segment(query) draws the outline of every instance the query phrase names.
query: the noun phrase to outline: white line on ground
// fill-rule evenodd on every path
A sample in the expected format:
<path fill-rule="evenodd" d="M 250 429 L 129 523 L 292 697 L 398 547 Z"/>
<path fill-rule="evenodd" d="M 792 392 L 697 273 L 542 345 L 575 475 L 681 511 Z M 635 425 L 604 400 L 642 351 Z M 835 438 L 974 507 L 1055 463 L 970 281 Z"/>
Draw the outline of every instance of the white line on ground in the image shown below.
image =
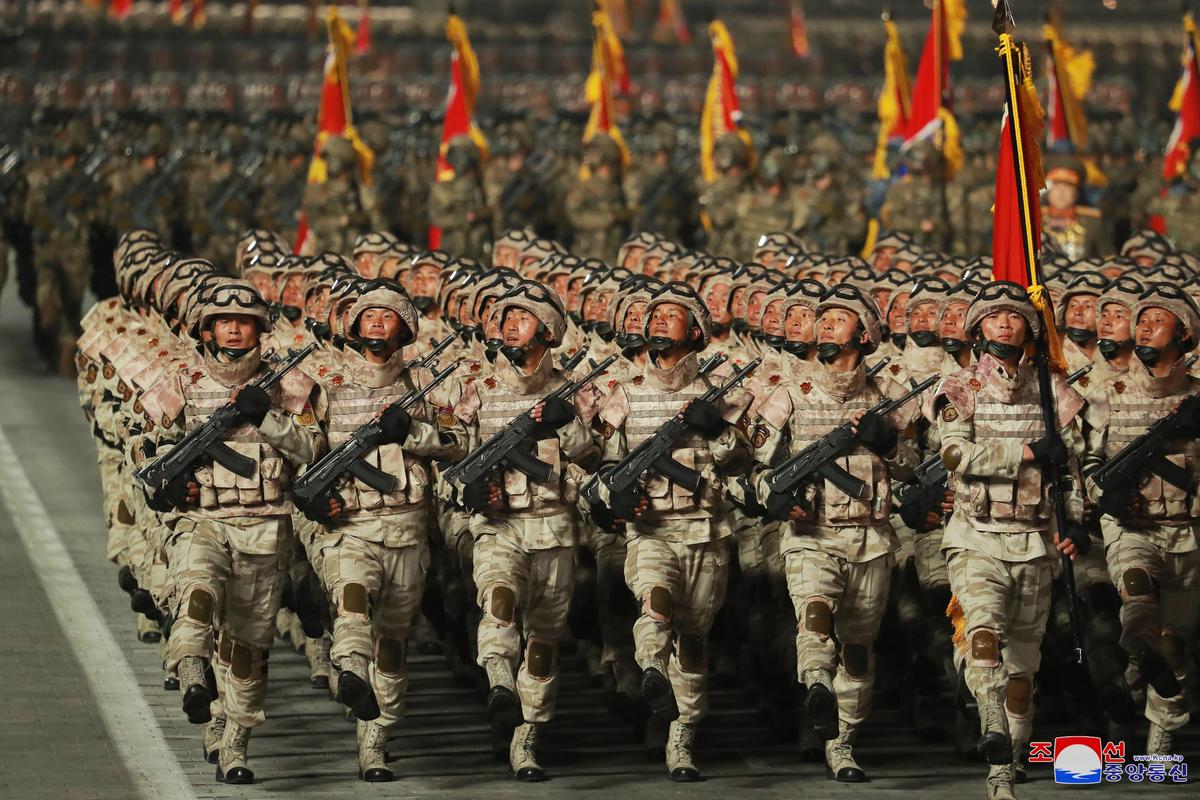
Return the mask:
<path fill-rule="evenodd" d="M 67 551 L 60 535 L 19 461 L 2 427 L 0 427 L 0 498 L 13 520 L 18 534 L 68 642 L 88 682 L 112 741 L 117 745 L 129 773 L 144 800 L 195 800 L 196 796 L 174 753 L 167 747 L 160 726 L 139 687 L 134 674 Z"/>

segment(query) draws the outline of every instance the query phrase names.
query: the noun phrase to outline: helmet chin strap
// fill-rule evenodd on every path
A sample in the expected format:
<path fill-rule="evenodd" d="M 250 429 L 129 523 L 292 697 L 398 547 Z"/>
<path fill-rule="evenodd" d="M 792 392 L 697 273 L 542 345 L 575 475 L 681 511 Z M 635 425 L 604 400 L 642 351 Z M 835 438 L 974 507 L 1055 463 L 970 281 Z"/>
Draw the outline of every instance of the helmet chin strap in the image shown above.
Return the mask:
<path fill-rule="evenodd" d="M 1160 362 L 1163 353 L 1163 349 L 1145 345 L 1136 345 L 1134 348 L 1134 353 L 1142 363 L 1149 367 L 1155 366 Z"/>
<path fill-rule="evenodd" d="M 891 341 L 896 348 L 903 350 L 906 344 L 907 335 L 904 333 L 899 333 L 893 332 L 888 334 Z"/>
<path fill-rule="evenodd" d="M 1095 331 L 1072 327 L 1066 327 L 1065 332 L 1068 339 L 1080 346 L 1088 345 L 1096 336 Z"/>
<path fill-rule="evenodd" d="M 984 339 L 977 342 L 974 346 L 976 354 L 980 355 L 985 352 L 990 354 L 998 359 L 1006 361 L 1018 357 L 1022 351 L 1021 346 L 1007 344 Z"/>
<path fill-rule="evenodd" d="M 831 342 L 821 343 L 817 345 L 817 356 L 819 361 L 826 364 L 830 363 L 840 356 L 843 352 L 847 352 L 860 349 L 857 342 L 837 343 Z"/>
<path fill-rule="evenodd" d="M 785 351 L 799 358 L 806 358 L 811 348 L 811 343 L 798 341 L 788 341 L 782 346 Z"/>
<path fill-rule="evenodd" d="M 1105 359 L 1110 360 L 1114 358 L 1119 354 L 1121 350 L 1127 347 L 1132 347 L 1134 343 L 1132 339 L 1128 339 L 1119 341 L 1105 338 L 1101 338 L 1097 340 L 1097 348 L 1100 353 Z"/>
<path fill-rule="evenodd" d="M 283 317 L 289 321 L 294 322 L 299 319 L 300 319 L 303 314 L 303 309 L 296 306 L 284 305 L 280 307 L 280 312 Z"/>
<path fill-rule="evenodd" d="M 908 336 L 917 347 L 922 348 L 933 346 L 937 341 L 937 337 L 935 333 L 931 331 L 922 331 L 909 332 Z"/>
<path fill-rule="evenodd" d="M 952 355 L 956 355 L 961 352 L 968 346 L 966 340 L 949 337 L 943 337 L 941 340 L 941 346 L 945 352 Z"/>
<path fill-rule="evenodd" d="M 432 297 L 418 295 L 411 298 L 412 303 L 418 312 L 424 313 L 426 311 L 431 308 L 434 302 L 434 298 Z"/>

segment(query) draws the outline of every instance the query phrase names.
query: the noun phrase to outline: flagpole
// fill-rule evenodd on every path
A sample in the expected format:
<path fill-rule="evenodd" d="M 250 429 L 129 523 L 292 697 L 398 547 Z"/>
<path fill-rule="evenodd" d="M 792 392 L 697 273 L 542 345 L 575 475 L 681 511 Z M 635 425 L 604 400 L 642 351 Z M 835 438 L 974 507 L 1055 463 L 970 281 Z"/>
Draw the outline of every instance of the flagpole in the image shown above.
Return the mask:
<path fill-rule="evenodd" d="M 1018 48 L 1011 35 L 1015 27 L 1008 0 L 998 0 L 993 26 L 1000 39 L 998 51 L 1003 64 L 1009 113 L 1008 128 L 1016 170 L 1017 190 L 1025 263 L 1031 300 L 1043 318 L 1043 332 L 1035 341 L 1035 358 L 1043 422 L 1046 436 L 1060 436 L 1050 365 L 1048 326 L 1053 324 L 1052 304 L 1049 295 L 1042 287 L 1039 247 L 1035 244 L 1027 171 L 1021 137 L 1020 106 L 1017 94 L 1019 90 L 1014 53 Z M 1082 624 L 1079 612 L 1072 559 L 1064 553 L 1060 553 L 1068 613 L 1073 641 L 1073 659 L 1077 665 L 1086 665 Z M 1051 475 L 1048 485 L 1057 535 L 1062 539 L 1067 533 L 1068 521 L 1062 476 Z"/>
<path fill-rule="evenodd" d="M 948 197 L 948 161 L 946 156 L 947 134 L 944 118 L 941 123 L 941 146 L 938 150 L 939 154 L 939 171 L 940 207 L 942 218 L 942 251 L 950 254 L 953 242 L 953 231 L 950 216 Z M 939 109 L 945 108 L 945 87 L 943 83 L 944 70 L 943 65 L 946 54 L 944 50 L 946 36 L 945 17 L 945 10 L 942 0 L 935 0 L 935 9 L 937 34 L 935 38 L 935 59 L 934 78 Z"/>

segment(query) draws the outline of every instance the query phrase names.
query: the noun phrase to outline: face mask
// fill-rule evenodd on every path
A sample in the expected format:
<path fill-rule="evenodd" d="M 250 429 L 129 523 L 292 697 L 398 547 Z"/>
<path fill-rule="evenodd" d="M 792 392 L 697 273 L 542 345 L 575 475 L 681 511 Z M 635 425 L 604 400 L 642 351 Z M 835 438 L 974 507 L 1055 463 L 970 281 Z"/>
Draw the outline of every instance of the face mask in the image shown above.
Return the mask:
<path fill-rule="evenodd" d="M 890 333 L 889 337 L 894 346 L 901 350 L 904 349 L 906 342 L 906 334 L 900 333 Z"/>
<path fill-rule="evenodd" d="M 616 334 L 615 340 L 625 355 L 630 356 L 634 354 L 646 346 L 646 338 L 638 334 Z"/>
<path fill-rule="evenodd" d="M 1134 347 L 1134 354 L 1147 366 L 1153 366 L 1157 364 L 1161 358 L 1162 354 L 1161 349 L 1145 345 L 1138 345 Z"/>
<path fill-rule="evenodd" d="M 606 322 L 597 322 L 593 328 L 594 332 L 603 340 L 607 342 L 612 342 L 615 334 L 613 327 Z"/>
<path fill-rule="evenodd" d="M 582 327 L 583 323 L 581 315 L 577 312 L 571 311 L 573 312 L 568 312 L 568 318 L 576 325 Z"/>
<path fill-rule="evenodd" d="M 672 339 L 668 337 L 656 336 L 647 337 L 646 343 L 650 351 L 655 352 L 661 352 L 671 348 L 671 347 L 684 344 L 683 342 Z"/>
<path fill-rule="evenodd" d="M 732 327 L 726 323 L 717 323 L 713 322 L 711 327 L 712 331 L 715 336 L 719 336 L 725 334 Z"/>
<path fill-rule="evenodd" d="M 835 343 L 822 343 L 817 345 L 817 358 L 823 363 L 829 363 L 838 357 L 848 346 Z"/>
<path fill-rule="evenodd" d="M 1095 336 L 1095 332 L 1085 329 L 1066 327 L 1065 332 L 1068 339 L 1080 346 L 1085 345 L 1091 341 Z"/>
<path fill-rule="evenodd" d="M 254 350 L 254 348 L 220 348 L 219 351 L 220 356 L 229 361 L 235 361 L 240 359 Z"/>
<path fill-rule="evenodd" d="M 807 358 L 810 348 L 810 343 L 797 341 L 788 341 L 783 345 L 783 349 L 789 353 L 799 358 Z"/>
<path fill-rule="evenodd" d="M 1122 348 L 1133 344 L 1133 340 L 1118 341 L 1109 339 L 1102 338 L 1097 340 L 1097 348 L 1103 357 L 1110 360 L 1116 356 Z"/>
<path fill-rule="evenodd" d="M 772 335 L 770 336 L 763 336 L 762 339 L 766 345 L 778 351 L 781 351 L 787 342 L 785 337 L 781 335 Z"/>
<path fill-rule="evenodd" d="M 387 348 L 389 340 L 385 339 L 371 338 L 365 338 L 361 340 L 362 347 L 366 350 L 375 353 L 381 352 Z"/>
<path fill-rule="evenodd" d="M 524 363 L 526 348 L 522 347 L 505 345 L 500 348 L 500 352 L 515 365 L 520 366 Z"/>
<path fill-rule="evenodd" d="M 418 310 L 416 311 L 423 313 L 430 308 L 431 308 L 434 302 L 434 298 L 425 296 L 416 296 L 412 298 L 413 306 Z"/>
<path fill-rule="evenodd" d="M 586 333 L 590 333 L 594 329 L 598 323 L 595 321 L 585 321 L 580 323 L 580 327 L 582 331 Z"/>
<path fill-rule="evenodd" d="M 738 333 L 743 333 L 749 331 L 749 325 L 747 321 L 740 319 L 735 319 L 732 323 L 732 330 Z"/>
<path fill-rule="evenodd" d="M 285 305 L 280 308 L 280 312 L 283 317 L 289 321 L 294 322 L 299 319 L 300 319 L 303 314 L 303 309 L 299 307 Z"/>
<path fill-rule="evenodd" d="M 952 355 L 960 353 L 967 345 L 966 341 L 959 339 L 946 337 L 941 339 L 941 344 L 944 351 Z"/>
<path fill-rule="evenodd" d="M 499 338 L 484 338 L 483 342 L 487 351 L 494 353 L 499 352 L 503 346 L 503 340 Z"/>
<path fill-rule="evenodd" d="M 977 355 L 986 352 L 999 359 L 1005 361 L 1018 357 L 1021 352 L 1022 347 L 991 341 L 977 342 L 974 349 Z"/>
<path fill-rule="evenodd" d="M 911 332 L 908 337 L 913 341 L 915 345 L 921 348 L 925 348 L 934 345 L 937 340 L 936 334 L 931 331 L 923 331 Z"/>
<path fill-rule="evenodd" d="M 456 333 L 462 333 L 464 328 L 463 324 L 457 319 L 451 318 L 448 323 L 452 331 Z"/>

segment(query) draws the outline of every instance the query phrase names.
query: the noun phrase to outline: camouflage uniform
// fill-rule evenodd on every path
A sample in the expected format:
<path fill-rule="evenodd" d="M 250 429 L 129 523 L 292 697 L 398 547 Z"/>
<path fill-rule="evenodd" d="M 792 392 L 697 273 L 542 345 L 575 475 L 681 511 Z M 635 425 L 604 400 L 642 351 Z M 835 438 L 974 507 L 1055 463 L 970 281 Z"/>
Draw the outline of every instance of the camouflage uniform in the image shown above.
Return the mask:
<path fill-rule="evenodd" d="M 446 157 L 454 172 L 448 177 L 440 177 L 430 188 L 428 211 L 430 225 L 441 229 L 441 240 L 437 247 L 453 255 L 480 259 L 485 256 L 491 237 L 491 211 L 484 196 L 478 173 L 478 151 L 468 136 L 457 136 L 449 144 Z"/>
<path fill-rule="evenodd" d="M 627 232 L 629 213 L 620 179 L 621 165 L 621 153 L 615 141 L 606 134 L 597 134 L 584 147 L 584 167 L 588 172 L 587 177 L 583 177 L 568 190 L 565 201 L 566 216 L 575 234 L 574 251 L 583 258 L 596 258 L 607 262 L 614 258 Z"/>

